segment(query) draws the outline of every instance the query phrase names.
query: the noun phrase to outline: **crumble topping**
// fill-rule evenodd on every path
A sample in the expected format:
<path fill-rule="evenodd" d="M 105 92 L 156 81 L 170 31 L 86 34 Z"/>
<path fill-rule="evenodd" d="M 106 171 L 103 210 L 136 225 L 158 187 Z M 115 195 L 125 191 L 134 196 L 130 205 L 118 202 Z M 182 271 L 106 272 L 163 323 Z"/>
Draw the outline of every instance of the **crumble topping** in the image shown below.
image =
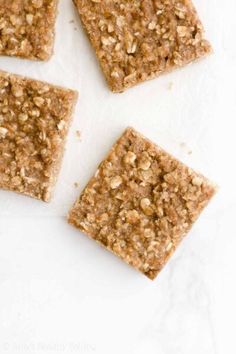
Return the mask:
<path fill-rule="evenodd" d="M 58 0 L 0 0 L 0 55 L 17 56 L 30 59 L 47 60 L 51 57 L 53 51 L 54 37 L 54 30 L 56 18 Z"/>
<path fill-rule="evenodd" d="M 146 80 L 154 78 L 163 73 L 182 66 L 211 52 L 211 47 L 204 37 L 204 30 L 191 0 L 123 0 L 73 0 L 79 12 L 83 24 L 94 48 L 107 81 L 112 91 L 121 92 L 130 87 Z"/>
<path fill-rule="evenodd" d="M 64 146 L 73 110 L 77 97 L 77 93 L 71 90 L 58 87 L 42 82 L 3 72 L 0 72 L 0 188 L 11 190 L 37 198 L 45 201 L 49 201 L 51 197 L 52 189 L 56 181 L 62 158 Z"/>
<path fill-rule="evenodd" d="M 204 177 L 186 166 L 131 128 L 128 128 L 111 150 L 107 157 L 100 165 L 97 171 L 75 203 L 69 214 L 68 221 L 79 229 L 152 279 L 157 275 L 200 214 L 215 192 L 215 187 Z"/>

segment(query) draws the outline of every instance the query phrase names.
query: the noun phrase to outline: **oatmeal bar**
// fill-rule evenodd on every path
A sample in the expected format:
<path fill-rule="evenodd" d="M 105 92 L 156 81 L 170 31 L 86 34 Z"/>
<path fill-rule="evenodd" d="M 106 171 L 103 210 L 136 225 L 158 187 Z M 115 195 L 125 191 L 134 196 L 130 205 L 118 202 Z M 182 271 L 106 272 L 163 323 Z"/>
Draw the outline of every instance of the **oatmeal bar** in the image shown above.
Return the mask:
<path fill-rule="evenodd" d="M 108 83 L 113 92 L 121 92 L 130 87 L 139 83 L 158 76 L 163 73 L 182 66 L 211 52 L 211 46 L 204 38 L 204 30 L 191 0 L 134 0 L 130 1 L 124 0 L 119 1 L 111 0 L 73 0 L 78 9 L 83 24 L 88 34 Z"/>
<path fill-rule="evenodd" d="M 53 51 L 54 37 L 54 31 L 57 9 L 58 0 L 0 0 L 0 55 L 16 56 L 36 60 L 48 60 L 51 56 Z"/>
<path fill-rule="evenodd" d="M 77 98 L 77 93 L 71 90 L 50 85 L 46 83 L 3 72 L 0 71 L 0 188 L 18 192 L 45 201 L 49 201 L 58 175 L 62 159 L 65 141 L 67 134 L 73 111 Z"/>
<path fill-rule="evenodd" d="M 215 187 L 204 177 L 183 164 L 131 128 L 128 128 L 111 150 L 108 156 L 100 165 L 97 171 L 69 213 L 68 222 L 98 242 L 151 279 L 155 278 L 209 201 L 215 192 Z"/>

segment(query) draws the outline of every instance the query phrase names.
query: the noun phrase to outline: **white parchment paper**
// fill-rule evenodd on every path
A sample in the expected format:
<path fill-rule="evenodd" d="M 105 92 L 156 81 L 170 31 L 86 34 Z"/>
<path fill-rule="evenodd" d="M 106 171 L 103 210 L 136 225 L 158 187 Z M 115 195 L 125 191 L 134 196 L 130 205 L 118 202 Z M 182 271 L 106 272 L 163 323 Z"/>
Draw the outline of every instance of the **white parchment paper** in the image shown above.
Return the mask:
<path fill-rule="evenodd" d="M 214 55 L 180 70 L 133 88 L 122 94 L 114 94 L 109 91 L 103 78 L 91 47 L 84 33 L 71 0 L 60 0 L 54 57 L 46 64 L 5 57 L 0 57 L 0 69 L 9 71 L 78 90 L 80 96 L 69 135 L 63 165 L 52 202 L 47 204 L 5 191 L 0 191 L 0 353 L 32 353 L 161 354 L 230 354 L 236 351 L 234 336 L 236 311 L 235 306 L 236 233 L 235 228 L 236 206 L 236 172 L 235 165 L 236 137 L 236 69 L 235 22 L 236 4 L 234 0 L 216 1 L 194 0 L 214 49 Z M 65 215 L 113 143 L 127 126 L 132 126 L 183 161 L 215 181 L 220 187 L 219 192 L 155 282 L 149 281 L 66 223 Z M 78 129 L 81 133 L 81 140 L 75 135 Z M 79 182 L 79 187 L 75 189 L 74 182 Z"/>

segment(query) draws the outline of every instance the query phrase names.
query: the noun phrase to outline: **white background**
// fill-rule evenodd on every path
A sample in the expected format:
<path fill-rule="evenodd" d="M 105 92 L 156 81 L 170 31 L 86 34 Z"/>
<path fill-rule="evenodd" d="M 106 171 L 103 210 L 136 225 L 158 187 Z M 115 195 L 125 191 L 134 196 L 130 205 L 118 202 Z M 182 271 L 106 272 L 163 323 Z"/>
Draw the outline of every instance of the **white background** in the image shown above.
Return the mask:
<path fill-rule="evenodd" d="M 215 52 L 212 56 L 182 69 L 131 89 L 122 94 L 111 94 L 105 83 L 89 43 L 82 29 L 71 1 L 60 0 L 54 57 L 47 63 L 37 63 L 11 58 L 0 58 L 0 69 L 6 70 L 79 90 L 80 97 L 69 136 L 63 166 L 52 203 L 47 204 L 8 192 L 0 191 L 0 354 L 36 353 L 148 354 L 232 354 L 236 352 L 235 336 L 236 300 L 235 276 L 236 268 L 236 232 L 235 228 L 236 214 L 236 39 L 235 20 L 236 0 L 194 0 Z M 67 224 L 65 216 L 76 198 L 114 141 L 129 124 L 188 164 L 206 175 L 220 186 L 220 190 L 168 264 L 153 283 Z M 82 131 L 81 140 L 76 135 L 76 130 Z M 79 182 L 79 189 L 74 186 L 75 181 Z"/>

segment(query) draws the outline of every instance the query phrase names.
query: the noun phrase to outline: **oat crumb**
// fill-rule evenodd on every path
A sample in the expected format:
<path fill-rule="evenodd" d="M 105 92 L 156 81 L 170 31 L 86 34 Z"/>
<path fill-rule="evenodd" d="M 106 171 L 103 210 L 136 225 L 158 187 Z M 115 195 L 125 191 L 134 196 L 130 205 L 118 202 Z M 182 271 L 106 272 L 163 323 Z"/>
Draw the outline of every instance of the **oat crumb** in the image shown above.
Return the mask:
<path fill-rule="evenodd" d="M 179 145 L 181 149 L 185 150 L 185 152 L 189 155 L 193 154 L 192 153 L 192 150 L 189 148 L 185 142 L 181 142 Z"/>
<path fill-rule="evenodd" d="M 76 132 L 76 136 L 80 139 L 81 139 L 81 131 L 77 130 Z"/>
<path fill-rule="evenodd" d="M 173 87 L 173 82 L 169 82 L 167 86 L 167 89 L 171 91 Z"/>

